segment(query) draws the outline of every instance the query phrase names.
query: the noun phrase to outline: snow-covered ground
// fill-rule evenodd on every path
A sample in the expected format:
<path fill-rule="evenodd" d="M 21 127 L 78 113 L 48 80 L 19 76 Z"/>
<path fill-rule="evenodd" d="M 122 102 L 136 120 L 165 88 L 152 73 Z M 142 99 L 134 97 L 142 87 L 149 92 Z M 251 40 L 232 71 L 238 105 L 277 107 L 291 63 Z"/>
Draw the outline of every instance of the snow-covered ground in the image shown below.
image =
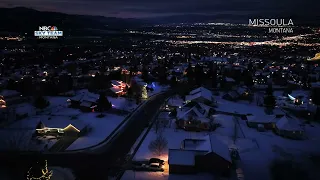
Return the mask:
<path fill-rule="evenodd" d="M 204 174 L 186 175 L 182 175 L 172 174 L 155 172 L 145 172 L 137 171 L 127 170 L 124 174 L 121 179 L 124 180 L 137 180 L 135 179 L 142 180 L 196 180 L 194 179 L 201 180 L 212 180 L 213 178 L 213 176 L 209 174 Z"/>
<path fill-rule="evenodd" d="M 256 115 L 265 114 L 263 108 L 258 106 L 254 103 L 249 103 L 245 101 L 240 102 L 236 102 L 230 101 L 223 99 L 220 97 L 216 97 L 214 98 L 218 101 L 217 106 L 219 107 L 215 108 L 218 112 L 219 111 L 231 113 L 246 114 L 251 114 Z"/>
<path fill-rule="evenodd" d="M 51 179 L 52 180 L 74 180 L 76 179 L 73 173 L 70 169 L 59 167 L 50 167 L 49 165 L 48 170 L 53 172 Z"/>
<path fill-rule="evenodd" d="M 245 121 L 240 119 L 236 120 L 231 116 L 219 114 L 215 115 L 215 121 L 220 123 L 222 126 L 210 133 L 217 135 L 215 136 L 230 147 L 238 149 L 240 155 L 241 161 L 237 170 L 243 172 L 244 179 L 249 180 L 256 180 L 257 178 L 263 180 L 270 180 L 269 169 L 269 165 L 272 160 L 276 158 L 300 157 L 305 158 L 311 153 L 320 153 L 320 146 L 314 145 L 320 143 L 320 125 L 315 124 L 314 127 L 307 125 L 305 129 L 310 138 L 308 140 L 298 141 L 288 139 L 275 135 L 272 131 L 264 132 L 258 132 L 256 129 L 248 128 Z M 209 133 L 203 132 L 198 133 L 192 132 L 186 132 L 182 130 L 175 131 L 174 127 L 176 126 L 172 124 L 171 128 L 166 128 L 163 133 L 168 142 L 168 148 L 179 148 L 183 139 L 190 138 L 201 137 Z M 148 134 L 133 159 L 138 161 L 142 160 L 146 160 L 153 157 L 158 157 L 148 150 L 149 143 L 157 137 L 155 130 L 152 129 Z M 167 171 L 163 172 L 139 172 L 127 171 L 122 179 L 172 179 L 168 177 Z M 168 161 L 168 149 L 159 158 Z M 191 178 L 191 176 L 186 175 L 179 177 L 184 179 Z M 234 133 L 237 133 L 236 141 L 234 143 Z M 234 103 L 230 109 L 236 108 L 236 103 Z M 192 178 L 201 178 L 201 176 L 196 175 Z M 240 103 L 241 110 L 246 110 Z M 260 116 L 265 115 L 258 111 Z M 234 130 L 236 123 L 237 131 Z M 252 108 L 247 106 L 248 110 Z"/>
<path fill-rule="evenodd" d="M 67 150 L 74 150 L 84 148 L 95 145 L 102 141 L 111 134 L 113 130 L 124 120 L 126 115 L 120 115 L 116 114 L 104 113 L 105 117 L 101 118 L 97 118 L 98 113 L 84 113 L 76 109 L 68 108 L 67 100 L 70 97 L 46 97 L 50 102 L 50 106 L 41 111 L 35 108 L 29 103 L 20 104 L 15 107 L 17 113 L 21 114 L 28 113 L 29 117 L 19 121 L 17 121 L 7 126 L 5 130 L 0 130 L 0 134 L 4 137 L 7 136 L 12 137 L 12 142 L 14 138 L 30 138 L 33 132 L 35 132 L 35 128 L 38 122 L 42 121 L 46 126 L 54 128 L 63 128 L 70 124 L 74 125 L 76 127 L 83 127 L 87 124 L 92 130 L 87 135 L 77 139 Z M 108 97 L 109 101 L 113 104 L 113 108 L 129 111 L 136 109 L 138 105 L 127 99 L 122 97 L 116 98 L 112 97 Z M 39 140 L 31 143 L 32 144 L 29 148 L 37 150 L 42 150 L 46 144 L 49 149 L 56 141 L 56 140 L 52 138 L 48 139 Z M 99 98 L 99 95 L 91 93 L 89 96 Z M 81 90 L 76 93 L 89 93 L 87 90 Z M 40 144 L 39 141 L 43 141 Z M 17 133 L 12 133 L 14 131 Z"/>

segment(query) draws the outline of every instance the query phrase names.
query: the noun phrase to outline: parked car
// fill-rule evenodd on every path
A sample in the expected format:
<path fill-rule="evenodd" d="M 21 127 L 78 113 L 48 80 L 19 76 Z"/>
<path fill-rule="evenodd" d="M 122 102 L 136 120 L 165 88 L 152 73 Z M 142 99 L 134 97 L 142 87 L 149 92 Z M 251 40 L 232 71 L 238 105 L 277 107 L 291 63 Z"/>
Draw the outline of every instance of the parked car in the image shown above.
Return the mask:
<path fill-rule="evenodd" d="M 149 164 L 154 163 L 160 163 L 158 164 L 164 165 L 164 160 L 163 160 L 156 158 L 152 158 L 149 160 Z"/>
<path fill-rule="evenodd" d="M 164 169 L 163 169 L 161 164 L 159 163 L 152 163 L 148 165 L 146 165 L 147 170 L 152 171 L 164 171 Z"/>
<path fill-rule="evenodd" d="M 147 165 L 139 162 L 132 162 L 132 169 L 138 171 L 143 171 L 147 170 Z"/>

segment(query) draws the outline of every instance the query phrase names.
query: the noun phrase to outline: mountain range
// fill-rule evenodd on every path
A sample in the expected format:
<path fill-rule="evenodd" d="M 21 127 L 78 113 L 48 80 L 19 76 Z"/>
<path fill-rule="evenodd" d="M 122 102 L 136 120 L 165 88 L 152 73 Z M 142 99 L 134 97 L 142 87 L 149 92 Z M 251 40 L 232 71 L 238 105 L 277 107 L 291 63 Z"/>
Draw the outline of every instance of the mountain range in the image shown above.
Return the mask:
<path fill-rule="evenodd" d="M 0 32 L 14 32 L 21 33 L 28 32 L 33 33 L 33 31 L 38 30 L 38 26 L 56 26 L 60 29 L 74 31 L 83 31 L 84 29 L 107 30 L 122 30 L 128 28 L 133 28 L 140 27 L 144 25 L 176 23 L 222 22 L 237 23 L 248 23 L 249 19 L 258 18 L 274 18 L 279 17 L 289 19 L 287 18 L 293 19 L 295 25 L 320 25 L 320 17 L 309 18 L 300 16 L 287 16 L 281 15 L 261 16 L 257 16 L 253 14 L 242 15 L 232 14 L 227 14 L 207 15 L 191 14 L 168 16 L 136 19 L 130 18 L 127 19 L 121 18 L 98 16 L 82 15 L 74 15 L 55 12 L 45 12 L 23 7 L 16 7 L 14 8 L 0 8 L 0 16 L 7 18 L 2 18 L 2 22 L 0 26 Z"/>

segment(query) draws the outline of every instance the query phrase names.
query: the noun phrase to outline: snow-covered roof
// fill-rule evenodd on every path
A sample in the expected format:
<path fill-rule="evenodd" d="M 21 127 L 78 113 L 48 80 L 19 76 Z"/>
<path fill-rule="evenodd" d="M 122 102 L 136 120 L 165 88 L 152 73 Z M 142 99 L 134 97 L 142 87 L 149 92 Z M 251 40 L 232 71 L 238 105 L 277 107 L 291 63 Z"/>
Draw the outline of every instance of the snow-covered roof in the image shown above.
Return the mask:
<path fill-rule="evenodd" d="M 8 97 L 16 96 L 20 96 L 18 95 L 22 94 L 17 91 L 13 90 L 3 90 L 3 92 L 2 90 L 0 94 L 5 98 Z"/>
<path fill-rule="evenodd" d="M 195 151 L 190 150 L 174 149 L 169 149 L 168 157 L 170 166 L 171 165 L 185 165 L 194 166 L 195 164 L 195 155 L 199 154 Z"/>
<path fill-rule="evenodd" d="M 91 107 L 92 106 L 92 102 L 90 101 L 85 101 L 87 100 L 83 101 L 82 101 L 80 105 L 80 106 L 87 107 Z"/>
<path fill-rule="evenodd" d="M 228 82 L 235 82 L 235 80 L 233 78 L 227 77 L 224 79 Z"/>
<path fill-rule="evenodd" d="M 115 93 L 121 92 L 122 91 L 121 88 L 117 87 L 112 87 L 109 89 Z"/>
<path fill-rule="evenodd" d="M 275 116 L 271 115 L 267 115 L 263 116 L 247 116 L 247 120 L 248 122 L 261 123 L 269 123 L 276 122 L 277 120 Z"/>
<path fill-rule="evenodd" d="M 116 80 L 111 80 L 111 84 L 115 85 L 116 86 L 120 86 L 121 84 L 122 83 Z"/>
<path fill-rule="evenodd" d="M 38 122 L 43 122 L 42 123 L 45 127 L 52 128 L 64 128 L 71 124 L 72 125 L 78 129 L 81 130 L 88 125 L 84 123 L 79 121 L 75 121 L 67 120 L 63 118 L 54 118 L 54 120 L 51 119 L 51 120 L 44 119 Z M 36 124 L 38 125 L 40 123 Z"/>
<path fill-rule="evenodd" d="M 198 88 L 193 90 L 189 93 L 190 94 L 186 96 L 186 100 L 191 101 L 200 97 L 202 97 L 208 100 L 208 101 L 212 101 L 212 92 L 209 90 L 205 88 L 201 87 Z"/>
<path fill-rule="evenodd" d="M 210 134 L 212 135 L 207 135 L 207 137 L 205 137 L 211 141 L 209 141 L 211 146 L 211 151 L 220 156 L 226 160 L 230 162 L 232 162 L 230 154 L 229 147 L 220 140 L 215 137 L 214 134 Z"/>
<path fill-rule="evenodd" d="M 276 122 L 276 126 L 279 130 L 296 131 L 300 131 L 303 129 L 300 126 L 299 122 L 296 119 L 288 117 L 289 116 L 285 116 L 278 120 L 277 124 Z"/>

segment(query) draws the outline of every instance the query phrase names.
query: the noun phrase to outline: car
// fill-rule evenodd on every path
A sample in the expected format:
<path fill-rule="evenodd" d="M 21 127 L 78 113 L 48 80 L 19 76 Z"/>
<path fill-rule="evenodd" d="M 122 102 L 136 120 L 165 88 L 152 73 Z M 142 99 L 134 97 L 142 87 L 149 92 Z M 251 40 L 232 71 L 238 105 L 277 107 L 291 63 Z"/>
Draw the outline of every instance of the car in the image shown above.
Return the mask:
<path fill-rule="evenodd" d="M 147 170 L 152 171 L 162 171 L 163 173 L 164 169 L 161 167 L 163 166 L 159 163 L 152 163 L 146 166 L 146 168 Z"/>
<path fill-rule="evenodd" d="M 138 162 L 132 162 L 132 169 L 138 171 L 143 171 L 148 169 L 146 164 L 145 164 Z"/>
<path fill-rule="evenodd" d="M 164 160 L 163 160 L 156 158 L 152 158 L 149 160 L 149 164 L 154 163 L 160 163 L 158 164 L 164 165 Z"/>

